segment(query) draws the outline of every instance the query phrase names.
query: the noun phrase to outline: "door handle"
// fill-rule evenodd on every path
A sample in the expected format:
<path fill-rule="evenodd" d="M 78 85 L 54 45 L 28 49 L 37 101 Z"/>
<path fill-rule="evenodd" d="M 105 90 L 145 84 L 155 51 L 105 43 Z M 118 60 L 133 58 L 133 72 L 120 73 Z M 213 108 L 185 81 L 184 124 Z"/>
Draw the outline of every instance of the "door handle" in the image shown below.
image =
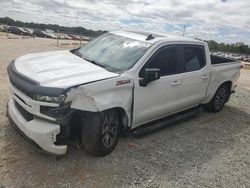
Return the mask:
<path fill-rule="evenodd" d="M 176 80 L 177 81 L 173 81 L 171 84 L 171 86 L 175 86 L 180 85 L 180 81 Z"/>
<path fill-rule="evenodd" d="M 202 79 L 208 79 L 210 77 L 208 75 L 204 75 L 203 74 Z"/>

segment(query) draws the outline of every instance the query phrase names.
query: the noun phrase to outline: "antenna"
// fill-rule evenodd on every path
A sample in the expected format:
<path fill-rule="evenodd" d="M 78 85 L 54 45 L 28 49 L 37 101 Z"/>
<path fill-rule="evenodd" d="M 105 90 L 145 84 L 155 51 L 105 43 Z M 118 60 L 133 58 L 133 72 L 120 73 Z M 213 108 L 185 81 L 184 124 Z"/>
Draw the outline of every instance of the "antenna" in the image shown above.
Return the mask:
<path fill-rule="evenodd" d="M 183 30 L 183 36 L 185 36 L 185 32 L 186 26 L 184 23 Z"/>
<path fill-rule="evenodd" d="M 150 36 L 149 34 L 145 40 L 151 40 L 155 38 L 151 33 Z"/>
<path fill-rule="evenodd" d="M 76 27 L 77 27 L 78 15 L 78 11 L 76 11 L 75 26 Z"/>

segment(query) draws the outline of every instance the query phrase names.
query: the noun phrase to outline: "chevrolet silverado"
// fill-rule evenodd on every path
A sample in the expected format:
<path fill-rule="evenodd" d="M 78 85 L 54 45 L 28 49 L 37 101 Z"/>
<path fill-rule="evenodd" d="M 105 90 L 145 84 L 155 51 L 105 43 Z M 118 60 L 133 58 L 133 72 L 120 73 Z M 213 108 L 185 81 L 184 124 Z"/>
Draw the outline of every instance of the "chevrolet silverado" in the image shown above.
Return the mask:
<path fill-rule="evenodd" d="M 77 49 L 71 50 L 35 53 L 22 56 L 11 62 L 8 67 L 11 97 L 7 106 L 7 115 L 11 123 L 30 140 L 47 152 L 59 155 L 66 154 L 68 144 L 64 141 L 70 138 L 80 138 L 85 152 L 97 156 L 104 156 L 112 152 L 118 143 L 119 134 L 123 131 L 132 130 L 147 123 L 199 106 L 203 107 L 211 112 L 219 112 L 235 90 L 240 72 L 241 64 L 233 60 L 210 55 L 209 48 L 205 42 L 188 38 L 152 33 L 129 31 L 114 31 L 102 35 L 85 45 Z"/>

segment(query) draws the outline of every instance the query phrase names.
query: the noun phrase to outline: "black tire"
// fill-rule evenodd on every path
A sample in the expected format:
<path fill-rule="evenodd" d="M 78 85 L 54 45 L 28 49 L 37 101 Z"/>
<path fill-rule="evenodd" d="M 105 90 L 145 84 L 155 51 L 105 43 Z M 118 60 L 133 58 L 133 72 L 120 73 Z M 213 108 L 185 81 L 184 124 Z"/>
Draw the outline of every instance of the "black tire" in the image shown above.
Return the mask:
<path fill-rule="evenodd" d="M 222 110 L 225 104 L 229 99 L 230 95 L 230 87 L 229 89 L 228 85 L 224 84 L 220 86 L 216 92 L 213 98 L 209 103 L 204 106 L 206 110 L 208 110 L 210 112 L 214 112 L 214 113 L 218 112 Z"/>
<path fill-rule="evenodd" d="M 119 122 L 118 113 L 114 110 L 108 110 L 98 113 L 88 113 L 84 119 L 82 127 L 82 132 L 81 132 L 83 147 L 86 153 L 87 153 L 94 156 L 104 156 L 110 154 L 115 148 L 118 142 L 119 134 L 120 133 Z"/>

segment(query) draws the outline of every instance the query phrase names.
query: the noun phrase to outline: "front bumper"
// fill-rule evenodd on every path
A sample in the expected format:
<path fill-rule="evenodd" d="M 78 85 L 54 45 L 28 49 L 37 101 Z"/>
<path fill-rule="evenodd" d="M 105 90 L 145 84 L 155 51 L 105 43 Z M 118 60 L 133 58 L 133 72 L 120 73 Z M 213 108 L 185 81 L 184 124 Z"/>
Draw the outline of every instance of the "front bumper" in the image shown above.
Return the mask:
<path fill-rule="evenodd" d="M 14 100 L 11 98 L 8 103 L 7 110 L 8 117 L 11 123 L 12 123 L 26 136 L 40 147 L 47 152 L 58 155 L 62 155 L 66 153 L 67 149 L 67 145 L 55 145 L 56 139 L 56 134 L 57 136 L 60 132 L 60 125 L 47 122 L 35 117 L 30 121 L 26 121 L 17 109 L 14 103 Z"/>

